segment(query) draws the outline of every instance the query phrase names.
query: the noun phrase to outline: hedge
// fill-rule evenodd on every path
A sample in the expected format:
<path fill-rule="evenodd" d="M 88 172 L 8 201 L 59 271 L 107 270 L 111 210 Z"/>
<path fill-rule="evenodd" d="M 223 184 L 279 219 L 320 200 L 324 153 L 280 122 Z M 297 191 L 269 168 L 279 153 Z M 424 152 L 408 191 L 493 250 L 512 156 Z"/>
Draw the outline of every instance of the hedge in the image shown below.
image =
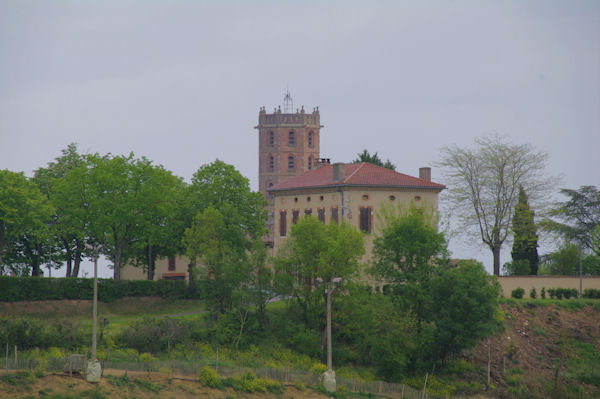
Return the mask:
<path fill-rule="evenodd" d="M 55 278 L 33 277 L 20 277 L 0 276 L 0 302 L 29 301 L 60 299 L 93 299 L 93 279 L 85 278 Z M 123 297 L 132 297 L 155 296 L 167 299 L 200 299 L 205 297 L 205 284 L 200 281 L 193 281 L 188 284 L 184 281 L 178 280 L 160 280 L 156 281 L 142 280 L 123 280 L 117 281 L 110 279 L 98 279 L 98 300 L 105 302 L 110 302 Z"/>

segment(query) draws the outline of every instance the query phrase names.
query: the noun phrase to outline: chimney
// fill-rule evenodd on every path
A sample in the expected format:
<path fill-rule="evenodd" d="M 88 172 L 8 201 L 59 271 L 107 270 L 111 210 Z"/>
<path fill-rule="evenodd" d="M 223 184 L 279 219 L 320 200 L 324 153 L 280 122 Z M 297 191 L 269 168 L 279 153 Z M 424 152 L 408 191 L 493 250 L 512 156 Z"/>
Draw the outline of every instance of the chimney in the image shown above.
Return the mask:
<path fill-rule="evenodd" d="M 429 167 L 422 167 L 420 168 L 419 169 L 419 178 L 424 180 L 431 181 L 431 168 Z"/>
<path fill-rule="evenodd" d="M 334 163 L 333 166 L 333 181 L 336 182 L 343 180 L 345 178 L 345 174 L 344 163 Z"/>

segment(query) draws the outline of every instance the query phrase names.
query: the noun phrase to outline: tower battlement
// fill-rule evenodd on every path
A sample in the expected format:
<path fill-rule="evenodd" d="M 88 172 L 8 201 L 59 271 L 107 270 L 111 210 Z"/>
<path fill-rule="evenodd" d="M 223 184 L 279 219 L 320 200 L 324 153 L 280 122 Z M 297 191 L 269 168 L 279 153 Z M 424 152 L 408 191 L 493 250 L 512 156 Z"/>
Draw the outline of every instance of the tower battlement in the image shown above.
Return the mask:
<path fill-rule="evenodd" d="M 272 114 L 268 114 L 265 107 L 260 107 L 259 118 L 257 129 L 264 128 L 275 127 L 283 125 L 287 127 L 303 127 L 318 128 L 323 127 L 320 123 L 320 115 L 318 107 L 313 108 L 312 113 L 306 113 L 303 106 L 302 108 L 296 110 L 296 113 L 282 113 L 281 107 L 275 108 Z"/>

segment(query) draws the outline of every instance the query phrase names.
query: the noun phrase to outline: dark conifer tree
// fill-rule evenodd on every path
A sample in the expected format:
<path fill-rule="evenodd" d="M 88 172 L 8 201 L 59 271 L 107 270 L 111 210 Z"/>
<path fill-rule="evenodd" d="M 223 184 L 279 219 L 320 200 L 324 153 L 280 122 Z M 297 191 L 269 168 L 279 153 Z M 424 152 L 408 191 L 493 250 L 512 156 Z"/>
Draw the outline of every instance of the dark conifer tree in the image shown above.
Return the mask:
<path fill-rule="evenodd" d="M 512 223 L 514 238 L 511 254 L 514 262 L 522 260 L 528 260 L 530 268 L 530 274 L 536 275 L 538 270 L 539 258 L 537 250 L 538 245 L 537 238 L 537 228 L 534 222 L 534 211 L 530 209 L 527 195 L 520 185 L 519 190 L 518 202 L 515 208 Z"/>

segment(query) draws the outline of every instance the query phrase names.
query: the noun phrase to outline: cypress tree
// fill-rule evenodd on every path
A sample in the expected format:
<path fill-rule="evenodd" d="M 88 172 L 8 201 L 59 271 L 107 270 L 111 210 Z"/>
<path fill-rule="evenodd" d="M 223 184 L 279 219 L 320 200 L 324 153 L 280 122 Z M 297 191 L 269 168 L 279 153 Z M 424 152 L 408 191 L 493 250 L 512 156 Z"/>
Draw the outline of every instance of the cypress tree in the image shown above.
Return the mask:
<path fill-rule="evenodd" d="M 530 209 L 527 196 L 521 185 L 519 191 L 518 203 L 515 208 L 512 223 L 514 238 L 511 254 L 514 262 L 522 260 L 528 260 L 530 268 L 530 274 L 537 275 L 539 260 L 537 249 L 538 245 L 537 238 L 537 228 L 534 222 L 534 211 Z"/>

